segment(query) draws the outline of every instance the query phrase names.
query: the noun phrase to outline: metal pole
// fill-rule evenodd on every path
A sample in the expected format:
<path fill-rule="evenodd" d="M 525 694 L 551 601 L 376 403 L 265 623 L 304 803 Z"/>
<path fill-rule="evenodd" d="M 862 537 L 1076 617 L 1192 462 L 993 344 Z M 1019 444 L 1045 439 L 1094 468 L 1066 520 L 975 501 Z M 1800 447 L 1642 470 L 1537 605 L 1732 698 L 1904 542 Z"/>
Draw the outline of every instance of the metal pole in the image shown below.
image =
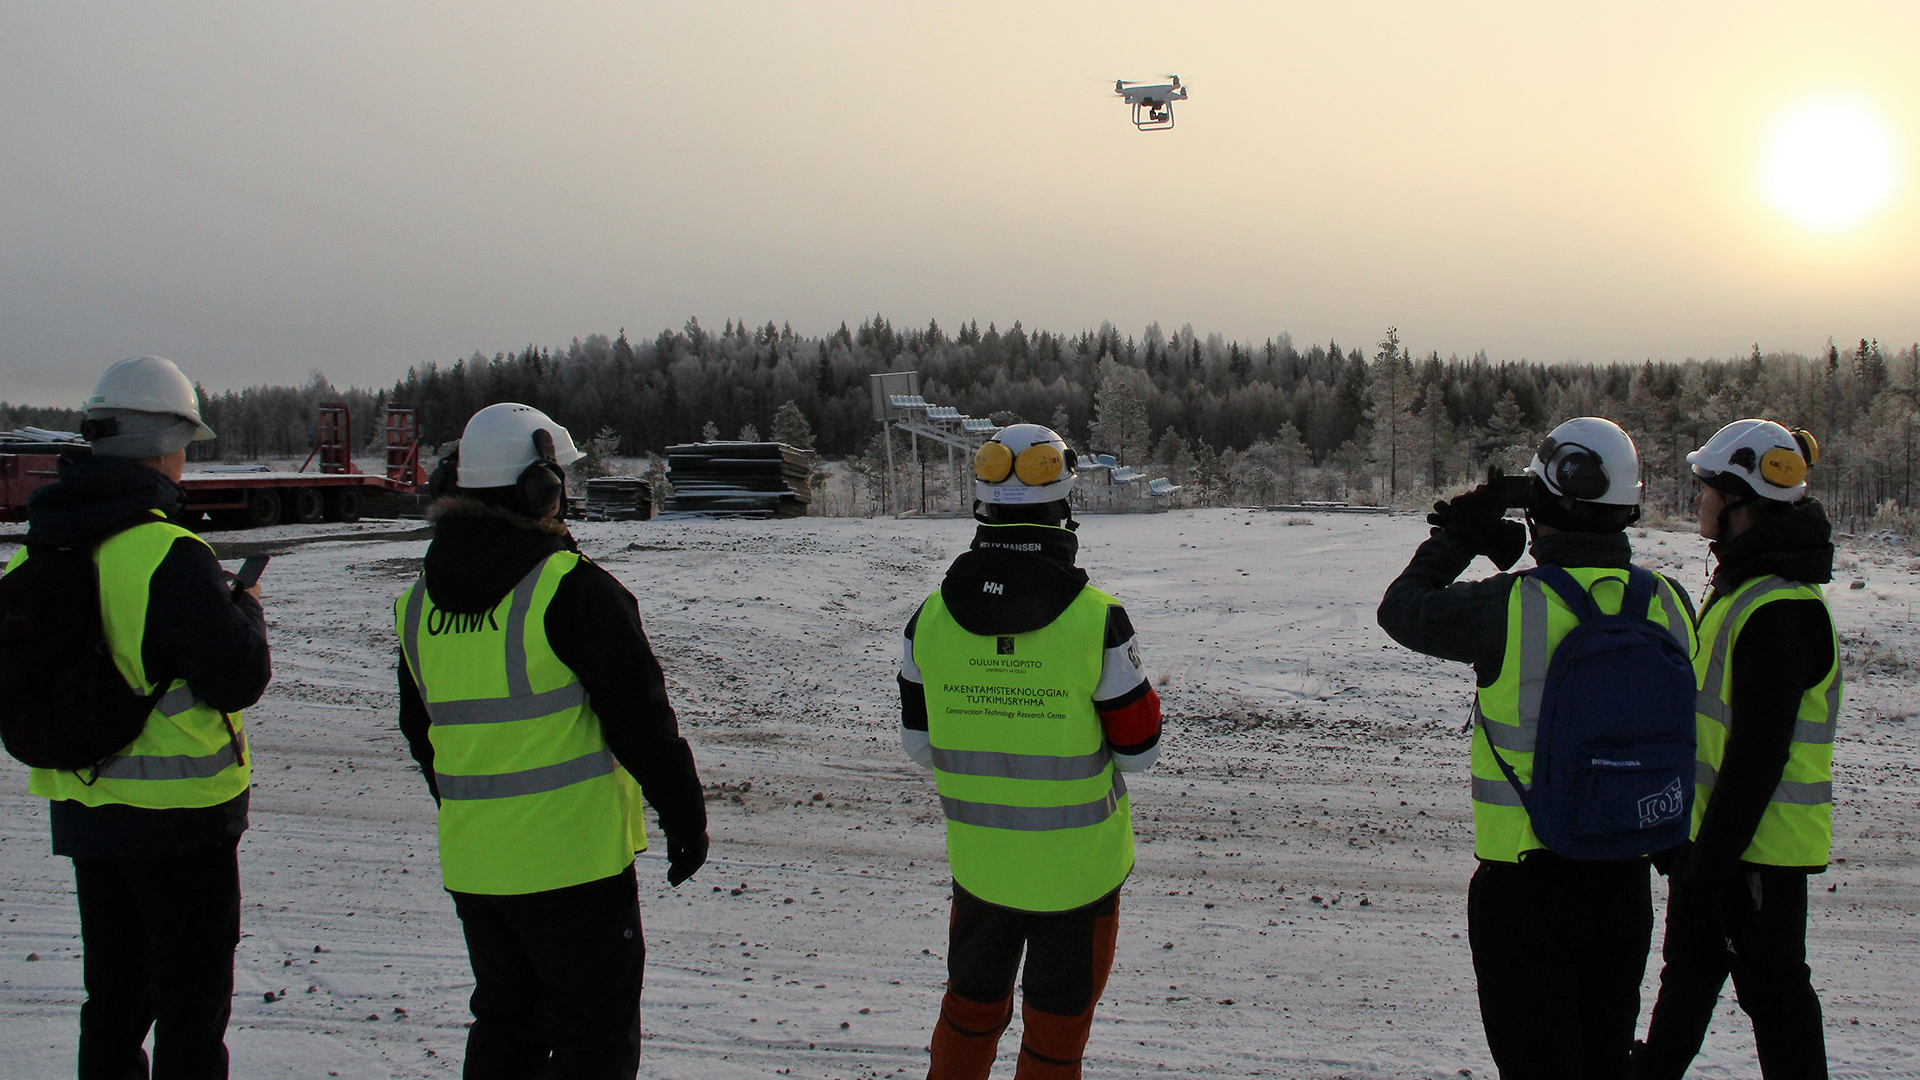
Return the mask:
<path fill-rule="evenodd" d="M 950 495 L 954 498 L 956 504 L 955 509 L 958 514 L 959 483 L 954 461 L 954 447 L 950 442 L 947 446 L 947 453 L 949 472 Z"/>
<path fill-rule="evenodd" d="M 889 515 L 897 515 L 898 511 L 895 507 L 895 470 L 890 421 L 883 421 L 883 436 L 886 452 L 887 472 L 882 485 L 882 495 L 885 501 Z"/>
<path fill-rule="evenodd" d="M 917 432 L 913 427 L 909 427 L 914 467 L 919 474 L 920 486 L 919 510 L 924 516 L 925 510 L 925 474 L 918 449 L 918 437 Z"/>

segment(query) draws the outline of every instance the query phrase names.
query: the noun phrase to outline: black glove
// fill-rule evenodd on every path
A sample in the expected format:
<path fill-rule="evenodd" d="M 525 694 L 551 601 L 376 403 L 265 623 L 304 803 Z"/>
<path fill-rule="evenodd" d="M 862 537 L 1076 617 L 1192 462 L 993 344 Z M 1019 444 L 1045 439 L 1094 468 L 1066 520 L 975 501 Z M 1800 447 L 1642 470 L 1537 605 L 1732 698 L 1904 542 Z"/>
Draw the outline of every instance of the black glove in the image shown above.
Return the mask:
<path fill-rule="evenodd" d="M 667 877 L 670 886 L 677 887 L 694 876 L 706 860 L 709 848 L 709 836 L 704 831 L 688 838 L 670 837 L 667 846 L 669 866 Z"/>
<path fill-rule="evenodd" d="M 1526 530 L 1523 524 L 1505 518 L 1505 498 L 1501 483 L 1501 471 L 1498 466 L 1490 466 L 1486 483 L 1450 500 L 1436 503 L 1432 514 L 1428 515 L 1428 523 L 1444 530 L 1458 543 L 1475 554 L 1487 557 L 1503 572 L 1518 562 L 1526 547 Z"/>

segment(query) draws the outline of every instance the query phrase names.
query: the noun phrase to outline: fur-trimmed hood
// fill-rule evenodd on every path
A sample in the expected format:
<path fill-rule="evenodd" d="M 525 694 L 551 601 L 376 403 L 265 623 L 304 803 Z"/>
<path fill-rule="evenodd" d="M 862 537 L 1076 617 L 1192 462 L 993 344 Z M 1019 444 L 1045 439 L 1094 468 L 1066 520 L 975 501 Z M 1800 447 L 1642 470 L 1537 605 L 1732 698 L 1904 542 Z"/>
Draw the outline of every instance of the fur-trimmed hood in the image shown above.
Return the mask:
<path fill-rule="evenodd" d="M 577 550 L 564 522 L 557 519 L 533 519 L 468 496 L 441 497 L 429 506 L 427 516 L 436 529 L 423 563 L 423 579 L 435 607 L 462 613 L 475 613 L 492 609 L 534 566 L 555 552 Z"/>

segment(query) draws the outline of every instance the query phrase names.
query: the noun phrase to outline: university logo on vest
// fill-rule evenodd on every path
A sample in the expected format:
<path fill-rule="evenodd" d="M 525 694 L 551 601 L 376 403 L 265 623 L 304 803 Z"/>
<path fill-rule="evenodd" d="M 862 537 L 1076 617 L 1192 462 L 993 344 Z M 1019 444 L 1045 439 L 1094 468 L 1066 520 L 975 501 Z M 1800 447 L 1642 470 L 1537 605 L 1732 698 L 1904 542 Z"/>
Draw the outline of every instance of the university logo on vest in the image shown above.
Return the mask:
<path fill-rule="evenodd" d="M 998 636 L 997 641 L 997 655 L 1015 655 L 1015 638 L 1012 636 Z"/>

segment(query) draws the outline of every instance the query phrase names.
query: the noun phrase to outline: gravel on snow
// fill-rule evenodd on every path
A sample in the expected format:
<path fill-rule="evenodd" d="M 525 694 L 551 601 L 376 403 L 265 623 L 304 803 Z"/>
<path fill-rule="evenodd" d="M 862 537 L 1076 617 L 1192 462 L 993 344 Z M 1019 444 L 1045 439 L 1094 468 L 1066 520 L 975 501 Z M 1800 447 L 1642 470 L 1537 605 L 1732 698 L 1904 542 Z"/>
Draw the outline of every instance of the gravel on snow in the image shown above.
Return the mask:
<path fill-rule="evenodd" d="M 1086 520 L 1081 563 L 1128 606 L 1169 719 L 1161 766 L 1133 783 L 1139 864 L 1122 897 L 1121 947 L 1086 1058 L 1090 1078 L 1175 1074 L 1229 1077 L 1489 1076 L 1465 932 L 1465 891 L 1473 867 L 1466 767 L 1470 670 L 1399 649 L 1373 623 L 1377 597 L 1426 532 L 1419 519 L 1215 510 Z M 921 1075 L 943 981 L 947 882 L 933 780 L 899 754 L 894 676 L 900 627 L 971 533 L 966 521 L 813 519 L 773 522 L 642 522 L 575 525 L 583 549 L 633 588 L 709 790 L 713 858 L 692 883 L 669 891 L 658 854 L 641 857 L 648 954 L 643 1074 L 685 1080 L 770 1076 L 868 1078 Z M 236 1076 L 453 1077 L 462 1058 L 470 979 L 458 922 L 438 880 L 432 806 L 396 732 L 390 601 L 416 573 L 426 544 L 395 522 L 209 535 L 226 553 L 279 551 L 264 580 L 277 679 L 248 719 L 255 755 L 253 824 L 242 845 L 244 912 L 230 1043 Z M 1836 861 L 1814 884 L 1809 946 L 1836 1076 L 1920 1077 L 1919 932 L 1920 757 L 1913 746 L 1920 719 L 1920 561 L 1907 546 L 1869 538 L 1846 543 L 1831 597 L 1847 658 L 1848 695 L 1836 749 Z M 0 760 L 0 1075 L 68 1075 L 82 990 L 70 865 L 49 855 L 43 802 L 25 794 L 25 768 Z M 1728 993 L 1694 1076 L 1753 1075 L 1750 1029 Z M 1635 530 L 1640 558 L 1702 592 L 1705 544 L 1687 533 Z M 1017 1047 L 1018 1022 L 1001 1044 L 1004 1071 Z M 1643 998 L 1650 1006 L 1658 967 L 1657 939 Z M 21 538 L 17 527 L 0 536 L 0 559 Z"/>

